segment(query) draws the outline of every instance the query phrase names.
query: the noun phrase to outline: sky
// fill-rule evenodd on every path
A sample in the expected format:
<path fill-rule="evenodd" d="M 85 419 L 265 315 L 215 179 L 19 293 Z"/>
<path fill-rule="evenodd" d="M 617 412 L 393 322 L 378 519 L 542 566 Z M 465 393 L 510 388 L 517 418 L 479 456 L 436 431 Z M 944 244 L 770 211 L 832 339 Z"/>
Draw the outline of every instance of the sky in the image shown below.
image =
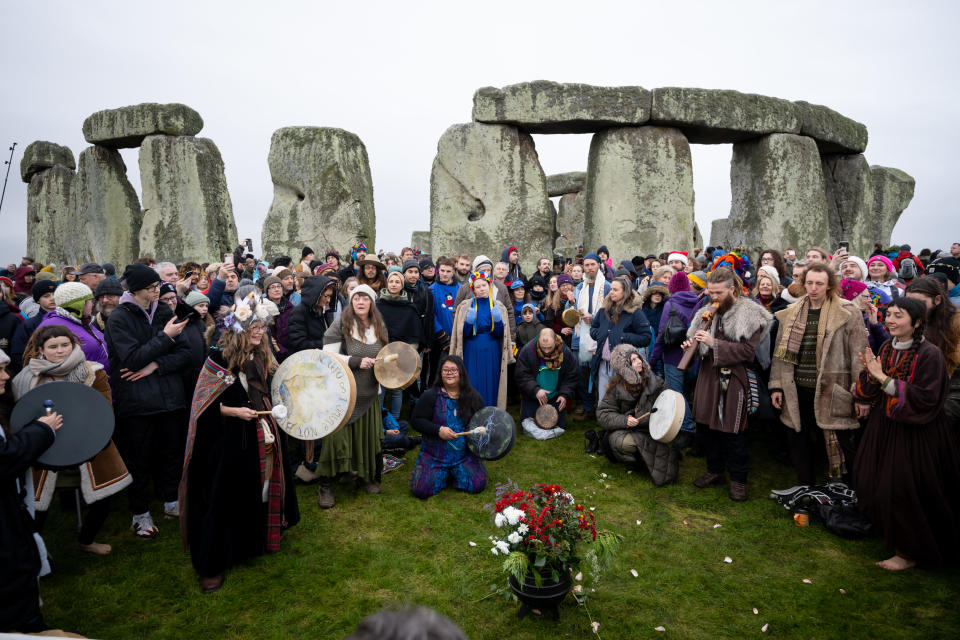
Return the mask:
<path fill-rule="evenodd" d="M 40 139 L 70 146 L 76 157 L 87 146 L 80 131 L 83 120 L 94 111 L 145 102 L 183 102 L 200 112 L 205 124 L 200 136 L 211 138 L 221 150 L 239 236 L 253 238 L 258 252 L 261 227 L 273 197 L 267 159 L 272 131 L 288 125 L 329 126 L 353 131 L 364 141 L 370 158 L 377 223 L 377 247 L 396 250 L 409 243 L 411 230 L 429 230 L 429 178 L 438 139 L 449 125 L 470 121 L 474 90 L 539 79 L 600 85 L 678 86 L 728 89 L 824 104 L 866 125 L 870 136 L 865 154 L 870 164 L 900 168 L 916 178 L 916 195 L 893 232 L 893 242 L 944 249 L 960 236 L 955 206 L 958 83 L 960 3 L 940 2 L 565 2 L 283 2 L 85 2 L 0 0 L 0 78 L 0 152 L 6 161 L 11 142 L 18 142 L 0 215 L 0 263 L 16 261 L 26 249 L 26 186 L 19 178 L 19 161 L 28 143 Z M 692 145 L 696 220 L 707 238 L 711 220 L 729 215 L 731 145 Z M 538 135 L 534 137 L 545 173 L 585 170 L 590 136 Z M 140 193 L 137 149 L 122 151 L 133 187 Z"/>

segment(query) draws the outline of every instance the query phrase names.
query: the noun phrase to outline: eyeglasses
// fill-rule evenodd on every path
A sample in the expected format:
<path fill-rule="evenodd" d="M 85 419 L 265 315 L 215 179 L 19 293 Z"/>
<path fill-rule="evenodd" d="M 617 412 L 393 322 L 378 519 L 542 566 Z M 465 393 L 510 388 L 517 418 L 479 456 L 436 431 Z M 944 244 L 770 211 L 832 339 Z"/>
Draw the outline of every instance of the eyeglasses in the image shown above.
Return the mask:
<path fill-rule="evenodd" d="M 155 283 L 145 288 L 147 289 L 146 290 L 151 292 L 154 291 L 159 290 L 160 287 L 160 283 Z"/>
<path fill-rule="evenodd" d="M 457 374 L 459 373 L 459 369 L 455 368 L 444 368 L 442 369 L 441 370 L 441 374 L 444 375 L 452 375 Z"/>
<path fill-rule="evenodd" d="M 253 326 L 249 329 L 251 333 L 258 332 L 258 333 L 262 333 L 266 330 L 264 326 L 260 325 L 255 325 L 257 326 Z"/>

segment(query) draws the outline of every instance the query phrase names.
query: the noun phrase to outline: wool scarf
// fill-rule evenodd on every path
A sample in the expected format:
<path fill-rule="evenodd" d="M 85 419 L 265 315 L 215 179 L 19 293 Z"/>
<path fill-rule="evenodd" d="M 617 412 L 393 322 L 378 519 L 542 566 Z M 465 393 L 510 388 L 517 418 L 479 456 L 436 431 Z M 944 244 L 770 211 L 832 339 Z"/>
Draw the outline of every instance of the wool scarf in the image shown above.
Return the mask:
<path fill-rule="evenodd" d="M 792 323 L 786 330 L 782 327 L 778 338 L 778 342 L 773 357 L 795 365 L 799 363 L 799 354 L 802 340 L 805 330 L 810 304 L 809 296 L 804 296 L 800 304 Z M 821 352 L 823 341 L 826 331 L 827 321 L 830 316 L 834 299 L 833 295 L 828 295 L 821 309 L 820 320 L 817 331 L 817 362 L 820 362 Z"/>
<path fill-rule="evenodd" d="M 598 271 L 593 283 L 593 291 L 592 302 L 590 296 L 590 284 L 585 277 L 577 301 L 577 308 L 581 315 L 589 313 L 591 308 L 594 316 L 602 306 L 604 297 L 605 279 L 602 271 Z M 579 338 L 580 350 L 589 353 L 595 353 L 597 342 L 589 334 L 590 325 L 581 320 L 576 329 L 576 333 Z"/>
<path fill-rule="evenodd" d="M 43 379 L 55 377 L 61 378 L 65 381 L 85 384 L 90 373 L 82 349 L 75 345 L 73 349 L 66 359 L 58 363 L 54 363 L 42 358 L 32 358 L 28 364 L 21 373 L 17 375 L 13 382 L 13 389 L 16 398 L 20 398 L 35 387 L 48 381 Z"/>
<path fill-rule="evenodd" d="M 556 370 L 561 368 L 563 360 L 563 345 L 562 341 L 556 340 L 554 351 L 552 354 L 546 354 L 542 349 L 538 339 L 536 346 L 537 355 L 538 355 L 546 369 L 552 370 Z"/>

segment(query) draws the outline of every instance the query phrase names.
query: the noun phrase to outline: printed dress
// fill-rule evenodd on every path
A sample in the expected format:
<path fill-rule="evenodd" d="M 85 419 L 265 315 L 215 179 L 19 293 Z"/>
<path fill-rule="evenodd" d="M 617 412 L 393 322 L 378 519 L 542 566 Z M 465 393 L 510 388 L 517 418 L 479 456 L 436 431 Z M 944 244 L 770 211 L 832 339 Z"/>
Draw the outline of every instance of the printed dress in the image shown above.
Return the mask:
<path fill-rule="evenodd" d="M 454 487 L 468 493 L 478 493 L 485 488 L 487 478 L 484 463 L 467 448 L 465 437 L 447 441 L 439 437 L 439 427 L 445 426 L 460 434 L 467 429 L 457 400 L 449 397 L 444 390 L 431 389 L 424 393 L 411 416 L 414 428 L 423 433 L 423 442 L 411 478 L 411 492 L 419 498 L 427 498 L 440 492 L 452 481 Z"/>

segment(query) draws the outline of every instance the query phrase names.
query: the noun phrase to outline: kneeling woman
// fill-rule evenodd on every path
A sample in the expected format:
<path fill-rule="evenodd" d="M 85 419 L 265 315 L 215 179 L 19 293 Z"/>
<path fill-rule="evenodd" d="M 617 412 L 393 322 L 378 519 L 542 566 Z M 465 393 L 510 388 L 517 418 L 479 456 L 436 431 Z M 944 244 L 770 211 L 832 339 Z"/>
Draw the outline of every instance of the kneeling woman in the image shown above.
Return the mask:
<path fill-rule="evenodd" d="M 949 389 L 946 361 L 941 351 L 923 337 L 923 325 L 926 309 L 922 302 L 908 298 L 898 298 L 887 309 L 886 324 L 892 339 L 884 343 L 876 357 L 868 350 L 859 356 L 863 365 L 854 392 L 858 416 L 868 418 L 855 459 L 853 477 L 859 509 L 877 528 L 894 555 L 876 564 L 887 570 L 909 569 L 917 563 L 950 564 L 958 560 L 957 542 L 960 538 L 960 453 L 955 433 L 949 427 L 944 409 Z"/>
<path fill-rule="evenodd" d="M 238 562 L 278 549 L 283 530 L 298 523 L 299 514 L 294 486 L 285 466 L 286 453 L 278 426 L 270 413 L 257 414 L 272 409 L 270 393 L 271 376 L 277 366 L 265 337 L 266 310 L 251 296 L 237 304 L 233 311 L 217 320 L 222 335 L 204 363 L 193 397 L 185 459 L 179 494 L 182 543 L 190 548 L 192 562 L 201 579 L 200 586 L 205 593 L 220 589 L 225 571 Z"/>
<path fill-rule="evenodd" d="M 100 556 L 111 553 L 111 545 L 93 541 L 109 514 L 109 498 L 131 484 L 132 480 L 113 441 L 90 461 L 75 469 L 57 471 L 33 469 L 37 528 L 42 528 L 59 479 L 78 475 L 83 498 L 89 509 L 78 536 L 80 549 Z M 24 353 L 24 368 L 12 382 L 14 396 L 17 401 L 35 387 L 49 382 L 62 381 L 75 382 L 89 386 L 100 393 L 108 403 L 112 402 L 108 376 L 100 363 L 87 361 L 78 338 L 67 327 L 60 325 L 48 325 L 39 328 L 27 342 Z"/>
<path fill-rule="evenodd" d="M 412 426 L 423 435 L 423 442 L 411 478 L 411 491 L 416 497 L 427 498 L 442 491 L 451 480 L 456 488 L 467 493 L 479 493 L 485 488 L 487 479 L 484 463 L 466 447 L 466 439 L 457 435 L 466 430 L 472 416 L 484 406 L 483 400 L 477 391 L 471 386 L 463 360 L 458 356 L 450 355 L 443 358 L 439 364 L 438 375 L 434 387 L 425 391 L 416 405 L 411 418 Z"/>
<path fill-rule="evenodd" d="M 602 443 L 600 448 L 611 461 L 624 463 L 631 466 L 645 465 L 657 487 L 674 482 L 677 478 L 679 466 L 679 448 L 654 440 L 649 433 L 649 417 L 640 417 L 650 412 L 657 398 L 666 387 L 661 378 L 655 375 L 647 362 L 634 346 L 625 343 L 614 348 L 611 354 L 610 365 L 614 373 L 597 410 L 597 422 L 606 432 L 606 447 Z"/>

